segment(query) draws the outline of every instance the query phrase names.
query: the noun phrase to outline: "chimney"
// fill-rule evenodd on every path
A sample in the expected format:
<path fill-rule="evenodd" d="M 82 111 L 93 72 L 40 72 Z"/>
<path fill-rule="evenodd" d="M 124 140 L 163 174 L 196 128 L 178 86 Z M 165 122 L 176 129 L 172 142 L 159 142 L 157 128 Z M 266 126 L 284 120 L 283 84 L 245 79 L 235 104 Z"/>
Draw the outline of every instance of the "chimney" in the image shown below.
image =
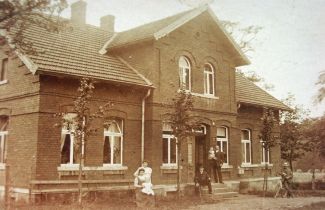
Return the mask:
<path fill-rule="evenodd" d="M 112 15 L 107 15 L 100 18 L 100 28 L 102 29 L 113 33 L 114 31 L 115 17 Z"/>
<path fill-rule="evenodd" d="M 71 22 L 74 24 L 81 26 L 86 24 L 86 11 L 87 3 L 85 1 L 81 0 L 80 0 L 71 5 Z"/>

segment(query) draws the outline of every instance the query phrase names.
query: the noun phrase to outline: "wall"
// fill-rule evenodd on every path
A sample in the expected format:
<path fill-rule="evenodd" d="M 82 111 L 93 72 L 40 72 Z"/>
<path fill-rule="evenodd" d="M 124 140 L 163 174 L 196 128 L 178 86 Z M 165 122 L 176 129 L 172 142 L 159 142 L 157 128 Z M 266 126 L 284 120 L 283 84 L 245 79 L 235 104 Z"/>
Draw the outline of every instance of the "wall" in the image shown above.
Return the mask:
<path fill-rule="evenodd" d="M 26 188 L 29 184 L 29 179 L 35 175 L 36 147 L 38 135 L 39 97 L 39 75 L 32 75 L 30 71 L 23 65 L 19 58 L 12 56 L 9 58 L 7 78 L 8 82 L 0 85 L 0 110 L 8 110 L 9 120 L 9 125 L 7 143 L 7 157 L 6 164 L 9 165 L 10 179 L 11 185 L 16 188 Z M 8 56 L 3 52 L 7 49 L 3 48 L 0 52 L 0 60 Z M 2 169 L 0 172 L 1 176 L 6 172 Z"/>
<path fill-rule="evenodd" d="M 86 179 L 101 179 L 124 178 L 132 178 L 132 175 L 141 162 L 141 103 L 142 99 L 146 93 L 144 89 L 140 89 L 133 87 L 121 86 L 117 86 L 113 84 L 105 83 L 105 84 L 98 82 L 95 86 L 93 97 L 90 103 L 90 108 L 93 113 L 97 110 L 99 106 L 109 102 L 114 104 L 106 114 L 107 116 L 111 116 L 123 118 L 124 122 L 123 157 L 123 165 L 128 167 L 128 170 L 112 174 L 108 171 L 98 170 L 87 172 Z M 41 76 L 40 123 L 37 159 L 37 180 L 48 179 L 59 179 L 58 166 L 60 166 L 60 141 L 61 129 L 54 126 L 58 119 L 52 117 L 54 113 L 64 110 L 64 106 L 73 105 L 73 99 L 76 95 L 76 90 L 79 84 L 77 80 L 66 77 L 61 78 L 50 76 Z M 94 135 L 89 137 L 85 149 L 85 166 L 90 167 L 99 167 L 103 166 L 103 142 L 104 136 L 103 119 L 96 119 L 93 124 L 93 128 L 97 128 L 98 132 Z M 61 179 L 70 179 L 74 177 L 76 173 L 70 175 L 66 174 L 62 175 Z"/>

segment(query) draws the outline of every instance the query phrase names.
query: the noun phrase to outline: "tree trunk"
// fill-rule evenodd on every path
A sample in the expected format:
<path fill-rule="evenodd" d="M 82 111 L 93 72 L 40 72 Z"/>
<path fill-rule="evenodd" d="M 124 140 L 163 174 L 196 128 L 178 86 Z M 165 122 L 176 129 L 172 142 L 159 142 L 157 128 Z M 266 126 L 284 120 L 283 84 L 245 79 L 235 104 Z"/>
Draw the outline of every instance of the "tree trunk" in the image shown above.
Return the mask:
<path fill-rule="evenodd" d="M 181 141 L 177 140 L 177 194 L 179 199 L 181 195 L 181 190 L 180 186 L 181 180 L 181 173 L 180 166 L 181 160 L 180 162 L 181 158 Z"/>
<path fill-rule="evenodd" d="M 81 207 L 82 203 L 82 172 L 83 172 L 82 168 L 83 164 L 82 165 L 83 161 L 83 154 L 81 154 L 79 160 L 79 167 L 78 182 L 78 203 Z"/>

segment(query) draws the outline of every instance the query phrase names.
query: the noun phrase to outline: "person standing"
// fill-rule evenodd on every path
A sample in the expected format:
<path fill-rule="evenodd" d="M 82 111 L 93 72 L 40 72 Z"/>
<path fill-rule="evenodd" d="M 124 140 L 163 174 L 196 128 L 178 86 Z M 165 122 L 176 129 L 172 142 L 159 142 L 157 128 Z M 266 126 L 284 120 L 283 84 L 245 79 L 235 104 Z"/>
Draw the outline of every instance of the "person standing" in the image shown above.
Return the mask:
<path fill-rule="evenodd" d="M 216 165 L 216 169 L 218 177 L 218 181 L 219 183 L 223 183 L 222 175 L 221 170 L 221 168 L 224 162 L 224 158 L 225 154 L 224 152 L 220 151 L 220 149 L 218 145 L 215 146 L 216 150 L 215 148 Z"/>
<path fill-rule="evenodd" d="M 142 169 L 144 170 L 144 175 L 148 177 L 149 181 L 151 182 L 152 169 L 148 166 L 148 163 L 145 159 L 142 163 L 142 167 L 141 165 L 136 171 L 135 170 L 134 177 L 137 177 L 139 174 L 139 170 Z"/>
<path fill-rule="evenodd" d="M 286 161 L 283 165 L 283 168 L 281 174 L 281 179 L 283 188 L 285 189 L 287 193 L 287 197 L 293 197 L 292 189 L 291 189 L 293 177 L 293 174 L 289 167 L 289 165 Z"/>
<path fill-rule="evenodd" d="M 212 177 L 212 172 L 214 177 L 215 182 L 217 182 L 218 178 L 217 179 L 216 168 L 216 158 L 215 151 L 213 147 L 214 146 L 211 146 L 208 153 L 208 157 L 209 171 L 209 176 Z"/>

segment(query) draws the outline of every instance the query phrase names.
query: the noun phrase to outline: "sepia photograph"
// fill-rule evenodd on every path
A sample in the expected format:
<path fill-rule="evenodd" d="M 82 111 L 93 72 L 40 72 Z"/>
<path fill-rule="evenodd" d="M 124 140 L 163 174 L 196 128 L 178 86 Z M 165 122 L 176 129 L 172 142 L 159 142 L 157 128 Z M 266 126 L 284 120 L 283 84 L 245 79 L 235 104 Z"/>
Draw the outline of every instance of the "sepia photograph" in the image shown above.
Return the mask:
<path fill-rule="evenodd" d="M 0 0 L 0 210 L 65 210 L 138 209 L 176 210 L 180 209 L 261 210 L 273 209 L 296 210 L 325 210 L 325 0 L 58 0 Z"/>

